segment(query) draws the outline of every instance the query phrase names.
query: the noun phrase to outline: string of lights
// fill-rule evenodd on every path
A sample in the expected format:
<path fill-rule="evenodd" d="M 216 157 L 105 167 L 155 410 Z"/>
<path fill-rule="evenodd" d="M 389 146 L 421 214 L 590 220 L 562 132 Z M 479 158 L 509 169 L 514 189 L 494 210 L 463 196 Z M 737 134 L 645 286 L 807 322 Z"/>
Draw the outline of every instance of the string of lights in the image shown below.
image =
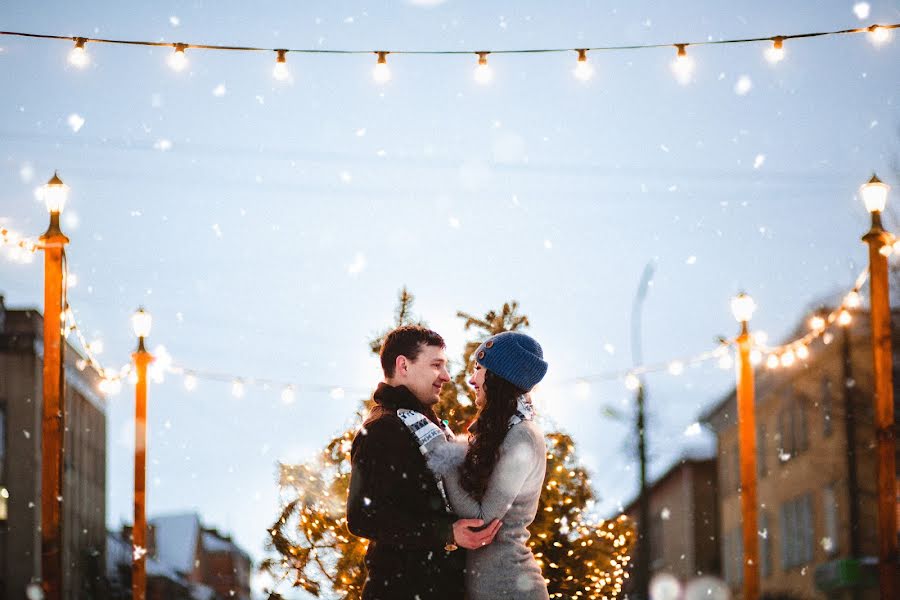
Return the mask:
<path fill-rule="evenodd" d="M 474 50 L 366 50 L 299 48 L 275 48 L 256 46 L 205 44 L 199 43 L 131 40 L 8 31 L 0 31 L 0 36 L 10 36 L 41 40 L 60 40 L 75 43 L 68 56 L 69 63 L 78 68 L 86 68 L 92 60 L 87 50 L 87 44 L 100 44 L 172 48 L 173 52 L 166 58 L 169 65 L 174 71 L 183 71 L 188 65 L 187 50 L 270 53 L 276 56 L 272 73 L 274 78 L 281 81 L 291 80 L 291 76 L 287 63 L 287 54 L 324 55 L 374 55 L 377 60 L 372 74 L 375 81 L 382 84 L 391 80 L 391 72 L 387 63 L 388 55 L 434 56 L 439 55 L 471 55 L 477 58 L 474 74 L 477 83 L 488 84 L 493 78 L 493 71 L 488 62 L 488 55 L 510 55 L 575 53 L 576 65 L 573 73 L 578 79 L 589 80 L 595 71 L 588 60 L 588 53 L 641 50 L 645 49 L 674 48 L 677 54 L 671 67 L 679 81 L 685 83 L 689 82 L 693 69 L 693 61 L 686 49 L 692 47 L 760 43 L 769 43 L 764 54 L 769 63 L 777 63 L 785 58 L 785 42 L 831 36 L 867 34 L 873 43 L 882 44 L 890 40 L 894 29 L 900 28 L 900 23 L 888 24 L 873 24 L 869 26 L 837 30 L 702 41 L 566 48 L 541 48 Z"/>
<path fill-rule="evenodd" d="M 13 230 L 6 228 L 0 228 L 0 247 L 6 247 L 8 256 L 12 261 L 21 263 L 30 262 L 34 254 L 40 247 L 38 240 L 26 237 Z"/>

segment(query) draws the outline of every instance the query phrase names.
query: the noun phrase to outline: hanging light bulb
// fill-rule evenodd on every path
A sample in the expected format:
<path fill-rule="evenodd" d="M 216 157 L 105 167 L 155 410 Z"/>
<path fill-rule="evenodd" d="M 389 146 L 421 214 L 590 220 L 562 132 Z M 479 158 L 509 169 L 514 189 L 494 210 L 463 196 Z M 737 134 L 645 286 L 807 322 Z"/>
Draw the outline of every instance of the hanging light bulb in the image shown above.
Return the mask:
<path fill-rule="evenodd" d="M 780 361 L 779 357 L 775 354 L 770 354 L 767 359 L 766 366 L 770 369 L 775 369 L 779 367 Z"/>
<path fill-rule="evenodd" d="M 761 351 L 757 349 L 753 349 L 750 354 L 750 360 L 751 364 L 756 365 L 761 364 L 763 359 L 763 355 Z"/>
<path fill-rule="evenodd" d="M 640 381 L 638 377 L 633 373 L 628 373 L 625 378 L 625 385 L 628 390 L 632 391 L 637 390 L 640 386 Z"/>
<path fill-rule="evenodd" d="M 726 352 L 719 358 L 718 363 L 719 368 L 726 370 L 732 368 L 734 363 L 733 358 L 730 352 Z"/>
<path fill-rule="evenodd" d="M 810 355 L 808 347 L 804 344 L 800 344 L 797 348 L 796 355 L 800 360 L 806 360 Z"/>
<path fill-rule="evenodd" d="M 593 67 L 587 60 L 587 49 L 577 49 L 578 55 L 577 64 L 573 72 L 576 78 L 582 81 L 587 81 L 592 78 L 594 71 Z"/>
<path fill-rule="evenodd" d="M 75 38 L 75 47 L 68 53 L 68 62 L 72 65 L 80 69 L 87 67 L 90 63 L 90 57 L 86 51 L 85 47 L 86 39 L 84 38 Z"/>
<path fill-rule="evenodd" d="M 814 331 L 820 331 L 824 330 L 826 323 L 824 318 L 818 315 L 811 317 L 809 324 L 810 328 Z"/>
<path fill-rule="evenodd" d="M 787 350 L 781 357 L 780 361 L 782 367 L 788 367 L 792 366 L 795 362 L 796 354 L 791 350 Z"/>
<path fill-rule="evenodd" d="M 881 45 L 887 42 L 891 39 L 891 29 L 876 24 L 869 27 L 868 29 L 869 33 L 869 37 L 873 44 L 877 45 Z"/>
<path fill-rule="evenodd" d="M 850 312 L 845 309 L 842 309 L 839 314 L 837 320 L 838 324 L 842 326 L 848 326 L 852 320 L 852 316 Z"/>
<path fill-rule="evenodd" d="M 276 64 L 273 70 L 273 77 L 279 81 L 286 81 L 290 79 L 290 72 L 287 67 L 285 54 L 288 50 L 280 49 L 275 51 L 277 52 Z"/>
<path fill-rule="evenodd" d="M 765 57 L 770 63 L 775 64 L 783 60 L 785 55 L 783 45 L 784 37 L 778 36 L 774 38 L 772 47 L 768 48 L 765 53 Z"/>
<path fill-rule="evenodd" d="M 676 44 L 677 54 L 675 59 L 672 64 L 672 69 L 679 83 L 684 85 L 690 82 L 692 76 L 694 65 L 692 58 L 688 56 L 686 50 L 687 44 Z"/>
<path fill-rule="evenodd" d="M 237 398 L 241 398 L 244 394 L 244 383 L 239 379 L 237 379 L 232 382 L 232 395 Z"/>
<path fill-rule="evenodd" d="M 174 46 L 174 52 L 169 56 L 167 60 L 170 67 L 177 72 L 181 72 L 187 67 L 188 63 L 185 53 L 187 46 L 186 44 L 176 43 Z"/>
<path fill-rule="evenodd" d="M 861 296 L 857 290 L 852 290 L 845 298 L 844 304 L 849 308 L 857 308 L 861 306 Z"/>
<path fill-rule="evenodd" d="M 674 361 L 669 364 L 668 368 L 668 372 L 672 375 L 676 376 L 682 374 L 684 370 L 684 364 L 679 361 Z"/>
<path fill-rule="evenodd" d="M 493 72 L 487 60 L 487 56 L 488 52 L 477 52 L 478 60 L 474 73 L 475 81 L 481 84 L 488 84 L 493 78 Z"/>
<path fill-rule="evenodd" d="M 187 391 L 193 391 L 197 386 L 197 379 L 195 375 L 191 373 L 187 373 L 184 378 L 184 386 Z"/>
<path fill-rule="evenodd" d="M 373 70 L 373 77 L 376 82 L 380 84 L 383 84 L 391 80 L 391 73 L 386 61 L 386 56 L 389 52 L 381 51 L 377 51 L 377 60 L 376 65 Z"/>
<path fill-rule="evenodd" d="M 293 387 L 289 385 L 285 387 L 282 391 L 281 395 L 281 399 L 284 404 L 289 404 L 293 403 L 295 399 L 295 395 Z"/>

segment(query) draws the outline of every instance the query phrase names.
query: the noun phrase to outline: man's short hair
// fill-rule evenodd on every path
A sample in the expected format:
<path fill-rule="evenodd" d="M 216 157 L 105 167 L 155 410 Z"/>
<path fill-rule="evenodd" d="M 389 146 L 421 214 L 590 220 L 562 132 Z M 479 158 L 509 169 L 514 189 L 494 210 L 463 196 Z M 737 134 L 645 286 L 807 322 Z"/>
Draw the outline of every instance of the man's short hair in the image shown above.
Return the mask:
<path fill-rule="evenodd" d="M 446 348 L 444 340 L 439 334 L 434 331 L 418 325 L 406 325 L 393 330 L 385 337 L 380 354 L 380 360 L 385 377 L 390 378 L 394 376 L 397 356 L 404 356 L 411 361 L 415 361 L 422 350 L 424 346 L 435 346 L 441 348 Z"/>

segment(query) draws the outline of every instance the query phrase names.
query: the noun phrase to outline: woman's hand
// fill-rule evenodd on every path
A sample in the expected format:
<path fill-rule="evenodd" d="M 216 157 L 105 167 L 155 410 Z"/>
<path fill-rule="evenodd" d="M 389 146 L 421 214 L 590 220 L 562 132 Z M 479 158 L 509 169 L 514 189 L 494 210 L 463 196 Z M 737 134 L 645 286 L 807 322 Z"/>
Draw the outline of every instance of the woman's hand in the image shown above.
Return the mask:
<path fill-rule="evenodd" d="M 472 528 L 480 528 L 484 526 L 483 520 L 479 519 L 460 519 L 453 524 L 453 532 L 454 540 L 457 545 L 467 549 L 472 550 L 485 546 L 491 543 L 502 524 L 501 520 L 497 519 L 482 529 L 476 531 Z"/>

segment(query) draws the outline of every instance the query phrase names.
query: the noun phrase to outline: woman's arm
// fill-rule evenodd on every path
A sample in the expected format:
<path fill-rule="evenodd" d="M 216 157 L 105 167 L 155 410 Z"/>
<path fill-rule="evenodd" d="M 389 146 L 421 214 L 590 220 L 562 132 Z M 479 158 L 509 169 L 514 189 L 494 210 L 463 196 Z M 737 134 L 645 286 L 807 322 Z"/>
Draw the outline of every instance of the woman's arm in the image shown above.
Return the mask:
<path fill-rule="evenodd" d="M 457 462 L 453 467 L 453 459 L 448 459 L 447 455 L 454 452 L 458 455 L 458 449 L 446 449 L 442 447 L 433 453 L 434 458 L 429 458 L 429 464 L 442 474 L 445 488 L 455 513 L 462 518 L 478 518 L 487 523 L 497 519 L 503 519 L 538 460 L 537 449 L 531 436 L 526 428 L 517 426 L 510 430 L 500 449 L 500 455 L 488 483 L 484 496 L 480 502 L 471 497 L 461 486 L 459 470 L 462 461 Z"/>

